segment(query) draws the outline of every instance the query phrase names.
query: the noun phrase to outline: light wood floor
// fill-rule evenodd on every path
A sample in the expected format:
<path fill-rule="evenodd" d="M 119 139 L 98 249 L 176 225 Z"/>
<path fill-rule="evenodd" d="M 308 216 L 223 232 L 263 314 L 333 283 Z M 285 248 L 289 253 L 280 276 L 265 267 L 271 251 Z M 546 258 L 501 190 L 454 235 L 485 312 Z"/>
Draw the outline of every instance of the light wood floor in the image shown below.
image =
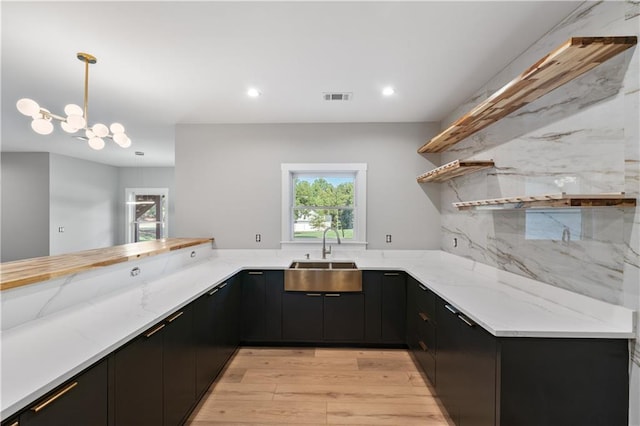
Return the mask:
<path fill-rule="evenodd" d="M 309 348 L 245 348 L 240 349 L 201 401 L 186 424 L 193 426 L 219 425 L 223 424 L 236 425 L 292 424 L 307 425 L 412 425 L 445 426 L 449 424 L 406 350 Z"/>

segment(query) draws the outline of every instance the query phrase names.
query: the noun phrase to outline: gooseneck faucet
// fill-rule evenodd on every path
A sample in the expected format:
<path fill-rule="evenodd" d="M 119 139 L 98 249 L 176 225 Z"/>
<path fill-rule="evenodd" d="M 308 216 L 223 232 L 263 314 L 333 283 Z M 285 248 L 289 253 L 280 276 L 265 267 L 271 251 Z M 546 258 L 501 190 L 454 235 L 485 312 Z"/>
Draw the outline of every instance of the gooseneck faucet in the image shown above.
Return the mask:
<path fill-rule="evenodd" d="M 331 227 L 329 227 L 324 230 L 323 234 L 322 249 L 322 259 L 326 259 L 326 254 L 332 254 L 331 245 L 327 251 L 326 247 L 326 235 L 329 230 L 333 230 L 335 232 L 337 239 L 338 244 L 342 244 L 341 243 L 340 237 L 338 232 L 335 228 Z"/>

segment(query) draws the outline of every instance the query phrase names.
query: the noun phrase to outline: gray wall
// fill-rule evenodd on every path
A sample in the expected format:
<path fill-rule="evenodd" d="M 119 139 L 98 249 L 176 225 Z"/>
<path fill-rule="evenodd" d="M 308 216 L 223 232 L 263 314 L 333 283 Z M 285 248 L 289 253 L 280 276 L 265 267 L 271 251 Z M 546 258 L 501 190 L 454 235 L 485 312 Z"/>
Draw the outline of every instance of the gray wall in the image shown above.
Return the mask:
<path fill-rule="evenodd" d="M 452 202 L 511 196 L 565 192 L 572 193 L 600 193 L 625 191 L 627 196 L 638 198 L 640 191 L 640 148 L 639 125 L 640 81 L 638 77 L 639 54 L 637 45 L 464 141 L 442 155 L 443 162 L 458 158 L 495 159 L 495 170 L 459 178 L 442 185 L 442 249 L 494 266 L 596 298 L 638 310 L 640 306 L 640 209 L 582 209 L 573 214 L 519 212 L 459 212 L 450 206 Z M 637 35 L 640 31 L 640 4 L 636 2 L 587 2 L 478 90 L 476 99 L 460 106 L 443 124 L 457 118 L 570 37 L 578 35 Z M 640 425 L 640 345 L 637 339 L 633 343 L 631 355 L 630 425 Z M 535 223 L 544 224 L 546 238 L 532 236 Z M 562 241 L 562 232 L 565 226 L 571 230 L 571 241 Z M 452 244 L 453 237 L 460 241 L 456 249 Z M 635 328 L 640 329 L 640 318 Z"/>
<path fill-rule="evenodd" d="M 54 255 L 84 250 L 111 246 L 116 244 L 118 188 L 118 168 L 111 166 L 51 153 L 50 172 L 50 255 Z M 64 232 L 59 232 L 58 227 L 64 227 Z"/>
<path fill-rule="evenodd" d="M 126 240 L 126 231 L 125 224 L 126 218 L 124 205 L 125 201 L 125 192 L 126 188 L 168 188 L 168 197 L 169 201 L 168 212 L 168 236 L 172 237 L 176 236 L 175 229 L 175 171 L 173 167 L 122 167 L 118 169 L 119 174 L 118 203 L 123 207 L 118 209 L 118 221 L 117 244 L 124 244 Z"/>
<path fill-rule="evenodd" d="M 374 124 L 184 124 L 176 126 L 176 233 L 181 236 L 214 236 L 218 248 L 280 248 L 281 230 L 281 163 L 367 163 L 367 237 L 370 249 L 438 249 L 440 244 L 439 187 L 419 185 L 416 176 L 434 167 L 439 158 L 418 155 L 416 149 L 439 128 L 436 123 L 378 123 Z M 393 234 L 393 244 L 384 243 L 385 234 Z M 255 243 L 255 233 L 262 233 L 262 243 Z"/>
<path fill-rule="evenodd" d="M 49 255 L 49 153 L 1 153 L 1 160 L 1 256 L 1 262 Z"/>

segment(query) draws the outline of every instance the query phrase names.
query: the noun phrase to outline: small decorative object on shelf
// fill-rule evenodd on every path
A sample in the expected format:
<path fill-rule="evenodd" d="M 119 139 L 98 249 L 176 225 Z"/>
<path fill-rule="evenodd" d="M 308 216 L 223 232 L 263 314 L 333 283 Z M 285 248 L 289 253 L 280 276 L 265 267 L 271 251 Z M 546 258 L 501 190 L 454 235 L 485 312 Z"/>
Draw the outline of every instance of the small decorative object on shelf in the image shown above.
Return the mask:
<path fill-rule="evenodd" d="M 453 203 L 458 210 L 506 210 L 529 209 L 577 208 L 614 207 L 624 208 L 636 206 L 636 198 L 625 198 L 625 192 L 619 193 L 591 194 L 568 194 L 564 193 L 491 199 Z"/>
<path fill-rule="evenodd" d="M 417 177 L 417 182 L 421 183 L 430 182 L 443 182 L 453 178 L 475 172 L 484 169 L 494 167 L 494 163 L 493 160 L 484 161 L 470 160 L 456 160 L 425 173 Z"/>
<path fill-rule="evenodd" d="M 537 62 L 459 119 L 446 129 L 419 148 L 418 153 L 445 151 L 451 146 L 494 123 L 516 110 L 550 92 L 556 88 L 574 79 L 625 50 L 637 44 L 637 36 L 619 36 L 615 37 L 573 37 Z"/>

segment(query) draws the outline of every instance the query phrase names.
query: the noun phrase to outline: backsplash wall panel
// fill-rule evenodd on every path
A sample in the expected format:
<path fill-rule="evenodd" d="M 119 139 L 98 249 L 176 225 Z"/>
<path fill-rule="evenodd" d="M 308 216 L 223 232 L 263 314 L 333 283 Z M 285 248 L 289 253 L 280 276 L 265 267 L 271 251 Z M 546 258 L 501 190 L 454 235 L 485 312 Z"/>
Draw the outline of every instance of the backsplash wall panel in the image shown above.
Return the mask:
<path fill-rule="evenodd" d="M 537 212 L 525 211 L 458 211 L 450 203 L 489 198 L 562 192 L 581 193 L 626 192 L 627 196 L 638 198 L 640 190 L 640 143 L 639 120 L 640 80 L 638 73 L 640 54 L 635 46 L 463 141 L 441 155 L 442 164 L 457 159 L 494 159 L 496 168 L 451 180 L 441 186 L 442 249 L 483 263 L 638 311 L 640 304 L 640 209 L 590 209 Z M 638 2 L 586 2 L 477 91 L 471 99 L 451 113 L 443 123 L 443 128 L 514 78 L 525 69 L 572 36 L 639 35 L 640 18 Z M 630 425 L 640 425 L 640 346 L 637 340 L 632 343 L 631 363 Z M 459 242 L 454 248 L 453 238 Z"/>

